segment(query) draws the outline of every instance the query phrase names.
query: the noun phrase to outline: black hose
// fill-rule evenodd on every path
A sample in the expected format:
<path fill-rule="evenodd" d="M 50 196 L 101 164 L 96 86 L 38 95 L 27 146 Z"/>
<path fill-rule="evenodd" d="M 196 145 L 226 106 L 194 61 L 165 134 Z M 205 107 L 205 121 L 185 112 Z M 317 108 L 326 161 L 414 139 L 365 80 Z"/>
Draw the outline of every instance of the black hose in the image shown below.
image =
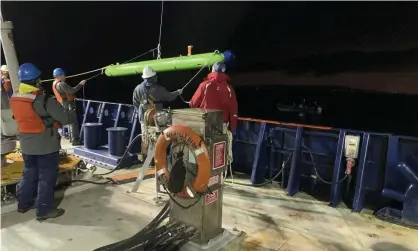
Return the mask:
<path fill-rule="evenodd" d="M 144 233 L 139 232 L 129 238 L 124 240 L 107 246 L 107 248 L 103 249 L 96 249 L 95 251 L 101 250 L 112 251 L 130 250 L 130 249 L 145 245 L 147 241 L 154 239 L 159 235 L 160 235 L 166 231 L 167 231 L 167 226 L 162 226 L 162 227 L 155 229 L 155 230 Z"/>
<path fill-rule="evenodd" d="M 140 134 L 133 138 L 133 139 L 130 144 L 129 144 L 127 148 L 122 156 L 121 160 L 119 162 L 114 169 L 106 173 L 99 174 L 95 174 L 95 175 L 99 175 L 104 176 L 102 175 L 107 175 L 116 171 L 117 170 L 121 169 L 123 161 L 125 160 L 134 144 L 137 140 L 142 138 L 142 134 Z"/>
<path fill-rule="evenodd" d="M 145 250 L 150 250 L 150 246 L 154 245 L 155 241 L 159 239 L 163 238 L 167 235 L 171 235 L 169 234 L 173 231 L 172 229 L 179 225 L 178 223 L 174 223 L 174 224 L 162 226 L 156 229 L 152 230 L 151 230 L 143 235 L 139 235 L 139 233 L 135 235 L 135 238 L 130 238 L 130 240 L 128 241 L 124 241 L 124 243 L 120 245 L 116 246 L 112 250 L 118 251 L 123 250 L 125 251 L 138 250 L 138 248 L 142 248 Z"/>
<path fill-rule="evenodd" d="M 177 237 L 183 234 L 186 227 L 187 226 L 183 225 L 181 227 L 173 229 L 170 229 L 171 231 L 163 236 L 161 236 L 157 242 L 153 243 L 152 249 L 153 247 L 153 249 L 166 242 L 173 238 L 179 238 Z M 173 226 L 172 228 L 174 228 Z"/>
<path fill-rule="evenodd" d="M 182 205 L 182 204 L 175 199 L 169 191 L 164 184 L 162 184 L 165 190 L 169 196 L 172 201 L 177 205 L 183 209 L 187 209 L 197 204 L 200 200 L 202 196 L 200 193 L 199 195 L 193 203 L 187 206 Z"/>
<path fill-rule="evenodd" d="M 107 251 L 119 246 L 119 244 L 120 244 L 134 240 L 140 236 L 146 234 L 160 224 L 164 219 L 168 217 L 169 209 L 169 203 L 166 203 L 166 204 L 156 217 L 145 227 L 137 233 L 131 237 L 127 239 L 123 240 L 95 249 L 94 251 Z"/>
<path fill-rule="evenodd" d="M 323 179 L 319 174 L 317 170 L 313 155 L 311 151 L 307 146 L 302 143 L 302 145 L 301 146 L 307 150 L 310 156 L 312 165 L 317 178 L 324 183 L 330 185 L 337 184 L 343 182 L 348 176 L 348 174 L 347 174 L 341 179 L 334 183 L 335 182 L 330 182 Z"/>
<path fill-rule="evenodd" d="M 172 241 L 167 243 L 165 246 L 159 247 L 156 249 L 151 250 L 154 251 L 173 251 L 178 250 L 184 245 L 189 242 L 189 241 L 195 237 L 197 232 L 193 230 L 188 232 L 182 233 L 178 236 L 174 237 L 167 241 Z M 177 245 L 176 243 L 177 241 Z"/>
<path fill-rule="evenodd" d="M 73 179 L 72 181 L 71 179 L 71 183 L 76 182 L 80 182 L 93 184 L 100 185 L 114 184 L 118 184 L 113 180 L 111 179 L 107 179 L 107 181 L 103 182 L 98 182 L 86 180 Z"/>
<path fill-rule="evenodd" d="M 248 184 L 244 183 L 234 182 L 233 183 L 234 184 L 236 184 L 244 186 L 257 187 L 261 187 L 271 183 L 273 181 L 279 177 L 279 176 L 287 165 L 289 161 L 293 154 L 294 153 L 290 153 L 289 156 L 286 161 L 283 165 L 279 172 L 272 178 L 262 183 L 258 184 Z M 231 183 L 233 182 L 230 181 L 224 180 L 226 181 L 224 182 Z"/>

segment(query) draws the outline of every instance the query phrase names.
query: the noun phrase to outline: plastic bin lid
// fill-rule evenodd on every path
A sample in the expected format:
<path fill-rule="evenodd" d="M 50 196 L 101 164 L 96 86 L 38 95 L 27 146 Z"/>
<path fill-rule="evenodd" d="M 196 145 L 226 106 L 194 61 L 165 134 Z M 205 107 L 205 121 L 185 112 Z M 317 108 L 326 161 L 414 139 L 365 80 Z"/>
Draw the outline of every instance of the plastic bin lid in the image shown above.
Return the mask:
<path fill-rule="evenodd" d="M 112 127 L 105 129 L 108 131 L 124 131 L 128 130 L 128 128 L 122 127 Z"/>
<path fill-rule="evenodd" d="M 82 125 L 84 126 L 102 126 L 102 123 L 86 123 L 84 124 Z"/>

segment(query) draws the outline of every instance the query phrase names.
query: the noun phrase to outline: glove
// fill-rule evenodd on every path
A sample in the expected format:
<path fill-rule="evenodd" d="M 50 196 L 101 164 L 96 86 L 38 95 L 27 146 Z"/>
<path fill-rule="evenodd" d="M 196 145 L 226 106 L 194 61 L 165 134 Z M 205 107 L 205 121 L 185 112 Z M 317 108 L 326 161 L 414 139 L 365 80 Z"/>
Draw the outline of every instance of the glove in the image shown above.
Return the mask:
<path fill-rule="evenodd" d="M 182 89 L 178 89 L 177 91 L 179 94 L 180 96 L 182 94 L 183 90 Z"/>

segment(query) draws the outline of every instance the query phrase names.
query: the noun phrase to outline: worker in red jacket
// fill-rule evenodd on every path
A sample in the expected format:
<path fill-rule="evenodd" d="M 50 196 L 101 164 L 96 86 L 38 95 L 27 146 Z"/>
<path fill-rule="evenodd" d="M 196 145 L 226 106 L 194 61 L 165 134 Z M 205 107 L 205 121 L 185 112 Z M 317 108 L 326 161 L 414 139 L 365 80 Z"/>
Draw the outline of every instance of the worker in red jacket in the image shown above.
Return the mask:
<path fill-rule="evenodd" d="M 212 67 L 212 71 L 199 86 L 195 93 L 190 101 L 190 107 L 195 108 L 214 109 L 223 111 L 224 133 L 228 135 L 228 165 L 232 164 L 232 140 L 233 136 L 236 132 L 238 107 L 235 92 L 231 85 L 227 84 L 230 79 L 226 72 L 226 65 L 220 62 L 216 62 Z"/>
<path fill-rule="evenodd" d="M 199 86 L 190 101 L 190 107 L 195 108 L 214 109 L 223 111 L 223 115 L 224 125 L 230 129 L 233 134 L 235 134 L 237 123 L 237 117 L 238 107 L 235 92 L 231 85 L 227 84 L 230 79 L 226 72 L 226 65 L 217 61 L 212 67 L 212 71 Z"/>

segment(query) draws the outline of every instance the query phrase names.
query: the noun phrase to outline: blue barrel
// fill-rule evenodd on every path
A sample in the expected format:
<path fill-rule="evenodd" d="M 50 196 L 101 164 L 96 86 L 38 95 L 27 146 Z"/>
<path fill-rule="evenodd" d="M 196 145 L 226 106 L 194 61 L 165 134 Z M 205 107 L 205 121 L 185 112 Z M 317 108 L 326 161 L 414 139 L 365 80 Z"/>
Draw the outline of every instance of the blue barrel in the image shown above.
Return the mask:
<path fill-rule="evenodd" d="M 100 147 L 101 145 L 102 123 L 85 123 L 87 124 L 83 124 L 84 132 L 84 147 L 88 149 L 96 149 Z"/>
<path fill-rule="evenodd" d="M 126 150 L 126 138 L 125 133 L 128 129 L 129 128 L 121 127 L 110 127 L 112 128 L 107 128 L 108 134 L 108 151 L 110 155 L 117 156 L 122 156 Z"/>

